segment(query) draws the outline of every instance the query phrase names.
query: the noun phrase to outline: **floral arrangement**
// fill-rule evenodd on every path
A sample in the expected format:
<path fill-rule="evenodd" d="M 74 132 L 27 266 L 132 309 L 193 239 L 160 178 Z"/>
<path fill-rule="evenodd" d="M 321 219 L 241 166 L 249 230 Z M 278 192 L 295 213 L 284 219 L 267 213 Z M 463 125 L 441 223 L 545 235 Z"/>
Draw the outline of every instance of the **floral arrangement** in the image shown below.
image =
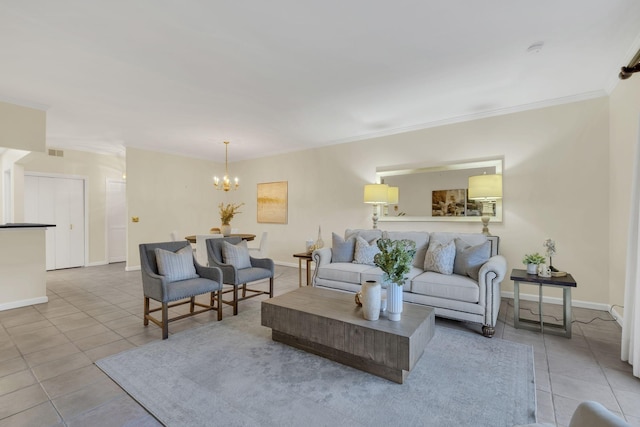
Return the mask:
<path fill-rule="evenodd" d="M 220 218 L 223 225 L 229 225 L 235 214 L 242 213 L 238 210 L 245 204 L 243 203 L 237 204 L 233 203 L 225 205 L 224 203 L 219 203 Z"/>
<path fill-rule="evenodd" d="M 375 255 L 374 260 L 375 265 L 381 268 L 384 273 L 384 280 L 402 286 L 405 280 L 405 276 L 410 270 L 416 250 L 416 245 L 414 241 L 405 239 L 401 240 L 394 240 L 382 238 L 377 241 L 377 245 L 381 252 Z"/>

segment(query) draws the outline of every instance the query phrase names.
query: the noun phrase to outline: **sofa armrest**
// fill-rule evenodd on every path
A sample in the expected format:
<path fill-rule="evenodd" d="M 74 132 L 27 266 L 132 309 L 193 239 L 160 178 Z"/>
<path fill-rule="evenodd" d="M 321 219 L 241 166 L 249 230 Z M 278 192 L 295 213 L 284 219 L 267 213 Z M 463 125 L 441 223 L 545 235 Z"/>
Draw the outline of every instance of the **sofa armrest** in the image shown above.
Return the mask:
<path fill-rule="evenodd" d="M 327 265 L 331 263 L 332 256 L 332 252 L 331 248 L 326 247 L 314 250 L 312 254 L 312 259 L 315 263 L 315 266 L 312 279 L 312 285 L 315 286 L 315 284 L 319 268 L 324 265 Z"/>
<path fill-rule="evenodd" d="M 478 283 L 480 290 L 480 304 L 485 305 L 484 323 L 484 327 L 495 328 L 501 301 L 500 285 L 506 274 L 507 266 L 506 260 L 502 255 L 497 255 L 490 258 L 486 263 L 482 265 L 479 271 L 479 278 Z"/>

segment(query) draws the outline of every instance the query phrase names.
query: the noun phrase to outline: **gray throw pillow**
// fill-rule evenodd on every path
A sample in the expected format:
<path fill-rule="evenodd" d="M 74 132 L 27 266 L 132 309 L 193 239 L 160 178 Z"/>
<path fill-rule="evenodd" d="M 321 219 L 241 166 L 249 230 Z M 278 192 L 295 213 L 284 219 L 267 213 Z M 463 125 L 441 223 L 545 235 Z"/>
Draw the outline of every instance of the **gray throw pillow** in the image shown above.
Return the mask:
<path fill-rule="evenodd" d="M 342 236 L 332 232 L 332 259 L 331 261 L 335 263 L 340 262 L 344 262 L 351 263 L 354 258 L 355 243 L 356 239 L 354 238 L 343 239 Z"/>
<path fill-rule="evenodd" d="M 428 271 L 432 271 L 448 275 L 453 273 L 454 260 L 456 255 L 456 249 L 454 241 L 452 240 L 448 243 L 444 244 L 433 239 L 429 244 L 425 257 L 424 270 Z"/>
<path fill-rule="evenodd" d="M 199 277 L 196 273 L 191 245 L 189 245 L 175 252 L 170 251 L 159 248 L 154 249 L 159 274 L 165 277 L 167 282 L 172 282 L 196 278 Z"/>
<path fill-rule="evenodd" d="M 251 264 L 250 257 L 246 241 L 242 240 L 242 241 L 235 245 L 231 244 L 225 240 L 222 250 L 223 260 L 225 264 L 229 264 L 234 266 L 238 269 L 250 268 Z"/>
<path fill-rule="evenodd" d="M 359 236 L 357 236 L 355 241 L 355 245 L 354 258 L 353 263 L 371 265 L 375 265 L 374 260 L 375 255 L 380 252 L 379 248 L 377 246 L 377 239 L 373 240 L 371 243 Z"/>
<path fill-rule="evenodd" d="M 456 252 L 453 273 L 461 275 L 466 275 L 478 281 L 479 268 L 490 258 L 490 242 L 488 241 L 480 245 L 472 246 L 465 242 L 459 238 L 455 239 Z"/>

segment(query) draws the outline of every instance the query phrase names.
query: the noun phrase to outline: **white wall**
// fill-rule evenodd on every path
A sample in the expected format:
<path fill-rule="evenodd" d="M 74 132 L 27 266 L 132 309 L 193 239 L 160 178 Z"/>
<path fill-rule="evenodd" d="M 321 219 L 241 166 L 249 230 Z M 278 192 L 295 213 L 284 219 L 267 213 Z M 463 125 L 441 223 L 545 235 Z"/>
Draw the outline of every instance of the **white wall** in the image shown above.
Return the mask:
<path fill-rule="evenodd" d="M 22 150 L 44 152 L 45 146 L 46 112 L 41 110 L 12 104 L 0 101 L 0 147 L 12 148 Z"/>
<path fill-rule="evenodd" d="M 210 188 L 211 176 L 219 173 L 224 164 L 127 149 L 127 163 L 129 216 L 140 215 L 140 223 L 129 223 L 128 266 L 133 267 L 139 264 L 137 245 L 143 242 L 168 240 L 168 233 L 175 227 L 185 234 L 195 234 L 219 223 L 217 208 L 218 201 L 246 203 L 243 213 L 234 218 L 233 226 L 258 235 L 263 231 L 269 231 L 270 256 L 280 262 L 293 263 L 292 253 L 304 250 L 304 240 L 316 237 L 318 226 L 322 225 L 324 242 L 330 246 L 332 230 L 342 234 L 347 227 L 371 227 L 371 207 L 362 202 L 363 185 L 375 181 L 376 167 L 413 164 L 437 164 L 500 157 L 504 157 L 504 218 L 502 223 L 489 226 L 492 232 L 501 237 L 501 253 L 505 255 L 511 268 L 522 268 L 521 259 L 526 252 L 543 251 L 542 242 L 549 237 L 555 239 L 558 251 L 553 264 L 572 273 L 579 284 L 573 295 L 573 299 L 606 304 L 609 299 L 609 272 L 607 260 L 609 252 L 608 223 L 609 136 L 608 97 L 591 100 L 327 147 L 230 164 L 230 174 L 240 176 L 242 186 L 237 192 L 221 193 Z M 258 224 L 256 218 L 256 183 L 288 180 L 289 194 L 288 225 Z M 415 223 L 380 223 L 382 229 L 479 232 L 482 227 L 477 223 Z M 512 282 L 506 278 L 503 283 L 503 291 L 512 291 Z M 548 292 L 552 296 L 560 297 L 560 293 Z"/>

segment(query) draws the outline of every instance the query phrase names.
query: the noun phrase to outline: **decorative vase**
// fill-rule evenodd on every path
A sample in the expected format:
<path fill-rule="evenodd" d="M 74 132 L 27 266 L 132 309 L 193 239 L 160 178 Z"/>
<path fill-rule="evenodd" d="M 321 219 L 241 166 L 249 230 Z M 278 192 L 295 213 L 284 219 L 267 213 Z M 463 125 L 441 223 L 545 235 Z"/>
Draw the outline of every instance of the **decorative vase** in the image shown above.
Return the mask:
<path fill-rule="evenodd" d="M 366 320 L 372 320 L 370 321 L 378 320 L 380 314 L 381 294 L 381 286 L 379 282 L 374 280 L 368 280 L 362 283 L 362 295 L 361 299 L 363 310 L 363 315 Z"/>
<path fill-rule="evenodd" d="M 389 320 L 394 321 L 400 321 L 403 308 L 403 286 L 399 285 L 395 283 L 389 283 L 387 286 L 387 316 Z"/>
<path fill-rule="evenodd" d="M 321 228 L 319 225 L 318 237 L 315 243 L 315 249 L 319 249 L 325 246 L 321 236 Z"/>
<path fill-rule="evenodd" d="M 538 265 L 529 263 L 528 265 L 527 263 L 527 274 L 537 274 L 537 266 Z"/>
<path fill-rule="evenodd" d="M 222 224 L 220 228 L 221 230 L 221 232 L 224 237 L 228 237 L 231 233 L 231 228 L 230 224 Z"/>

